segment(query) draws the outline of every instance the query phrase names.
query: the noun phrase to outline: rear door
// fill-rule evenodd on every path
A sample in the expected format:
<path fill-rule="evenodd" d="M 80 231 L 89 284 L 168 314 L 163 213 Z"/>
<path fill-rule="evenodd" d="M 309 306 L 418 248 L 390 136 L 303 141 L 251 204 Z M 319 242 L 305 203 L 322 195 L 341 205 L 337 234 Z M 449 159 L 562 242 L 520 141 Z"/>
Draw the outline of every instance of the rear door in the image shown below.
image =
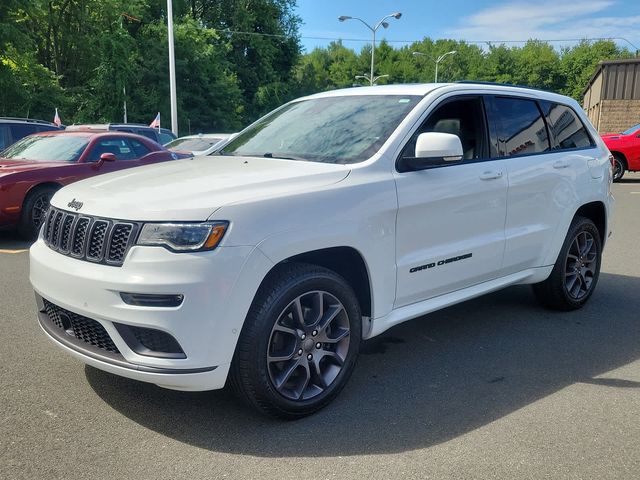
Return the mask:
<path fill-rule="evenodd" d="M 493 132 L 494 140 L 498 147 L 498 156 L 505 159 L 509 185 L 505 229 L 506 242 L 503 269 L 505 275 L 529 268 L 543 266 L 552 239 L 559 228 L 566 228 L 565 223 L 566 212 L 575 206 L 575 193 L 576 175 L 589 176 L 588 164 L 589 152 L 575 146 L 591 143 L 588 134 L 583 138 L 583 132 L 576 129 L 571 116 L 567 117 L 566 107 L 550 109 L 550 104 L 526 97 L 510 96 L 495 96 L 487 99 L 489 120 L 496 127 Z M 547 123 L 545 116 L 551 123 Z"/>

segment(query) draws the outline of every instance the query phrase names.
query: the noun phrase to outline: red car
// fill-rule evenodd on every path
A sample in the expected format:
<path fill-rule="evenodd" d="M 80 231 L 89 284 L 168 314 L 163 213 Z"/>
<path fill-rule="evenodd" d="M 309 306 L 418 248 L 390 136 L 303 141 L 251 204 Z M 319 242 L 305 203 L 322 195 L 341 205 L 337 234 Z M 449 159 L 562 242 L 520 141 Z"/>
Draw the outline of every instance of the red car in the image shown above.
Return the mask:
<path fill-rule="evenodd" d="M 613 177 L 614 181 L 621 179 L 626 171 L 640 171 L 640 123 L 619 134 L 603 134 L 602 138 L 614 157 L 613 164 L 613 169 L 614 173 Z"/>
<path fill-rule="evenodd" d="M 16 226 L 21 236 L 28 239 L 35 238 L 52 195 L 64 185 L 89 177 L 128 168 L 154 163 L 188 157 L 189 155 L 169 151 L 158 144 L 142 136 L 115 131 L 95 133 L 87 131 L 56 131 L 38 133 L 24 138 L 0 153 L 0 227 Z"/>

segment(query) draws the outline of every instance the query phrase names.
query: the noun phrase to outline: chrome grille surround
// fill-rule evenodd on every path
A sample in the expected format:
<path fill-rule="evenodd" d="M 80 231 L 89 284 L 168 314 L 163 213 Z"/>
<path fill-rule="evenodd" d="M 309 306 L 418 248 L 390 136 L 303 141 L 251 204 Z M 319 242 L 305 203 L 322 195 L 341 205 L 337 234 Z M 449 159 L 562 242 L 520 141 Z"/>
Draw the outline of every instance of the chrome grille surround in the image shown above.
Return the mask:
<path fill-rule="evenodd" d="M 51 206 L 45 218 L 42 234 L 44 241 L 49 248 L 61 254 L 85 261 L 113 266 L 121 266 L 129 250 L 134 244 L 142 223 L 95 217 L 61 210 Z"/>

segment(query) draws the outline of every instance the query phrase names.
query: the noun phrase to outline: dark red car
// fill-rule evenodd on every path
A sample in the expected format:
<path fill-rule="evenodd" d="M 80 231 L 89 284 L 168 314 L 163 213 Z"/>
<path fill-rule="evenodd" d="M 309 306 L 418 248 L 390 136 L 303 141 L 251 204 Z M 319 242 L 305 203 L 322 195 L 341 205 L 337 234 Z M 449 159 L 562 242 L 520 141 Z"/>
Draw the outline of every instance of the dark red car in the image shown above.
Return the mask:
<path fill-rule="evenodd" d="M 128 168 L 187 157 L 188 155 L 169 151 L 158 144 L 142 136 L 120 132 L 58 131 L 39 133 L 23 138 L 0 153 L 0 227 L 17 226 L 20 235 L 27 239 L 35 237 L 53 194 L 64 185 L 89 177 Z"/>
<path fill-rule="evenodd" d="M 619 134 L 603 134 L 602 138 L 614 157 L 613 164 L 613 177 L 614 181 L 621 179 L 626 171 L 640 171 L 640 123 Z"/>

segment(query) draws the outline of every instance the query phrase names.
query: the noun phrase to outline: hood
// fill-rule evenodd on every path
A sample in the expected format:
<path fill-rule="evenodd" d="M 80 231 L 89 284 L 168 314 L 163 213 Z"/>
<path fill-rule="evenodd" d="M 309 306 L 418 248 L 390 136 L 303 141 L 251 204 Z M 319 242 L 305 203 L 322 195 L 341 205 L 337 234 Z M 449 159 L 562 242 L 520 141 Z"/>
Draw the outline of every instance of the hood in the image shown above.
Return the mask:
<path fill-rule="evenodd" d="M 150 221 L 204 221 L 216 210 L 225 205 L 313 189 L 339 182 L 350 173 L 349 166 L 323 163 L 249 157 L 230 157 L 198 157 L 150 165 L 90 178 L 73 184 L 62 189 L 54 196 L 51 203 L 58 208 L 69 210 L 68 204 L 73 201 L 82 203 L 79 213 L 116 219 Z"/>
<path fill-rule="evenodd" d="M 11 160 L 0 158 L 0 177 L 8 174 L 25 172 L 58 166 L 68 165 L 70 162 L 49 162 L 22 160 Z"/>

